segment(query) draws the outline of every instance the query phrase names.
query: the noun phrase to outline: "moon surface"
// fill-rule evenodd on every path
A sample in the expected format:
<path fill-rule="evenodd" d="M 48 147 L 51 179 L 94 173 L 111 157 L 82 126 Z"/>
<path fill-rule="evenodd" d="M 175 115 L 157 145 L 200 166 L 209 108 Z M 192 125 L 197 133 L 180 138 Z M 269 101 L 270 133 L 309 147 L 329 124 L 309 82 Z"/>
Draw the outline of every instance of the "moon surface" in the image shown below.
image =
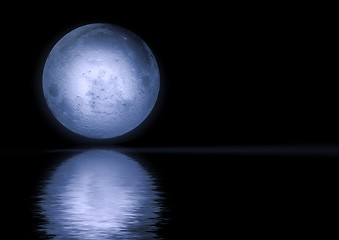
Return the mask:
<path fill-rule="evenodd" d="M 55 44 L 48 56 L 43 71 L 43 93 L 48 106 L 55 118 L 65 127 L 73 132 L 86 137 L 99 139 L 119 137 L 133 130 L 145 120 L 152 110 L 156 102 L 160 86 L 160 76 L 156 59 L 148 46 L 141 38 L 128 30 L 112 24 L 100 23 L 85 25 L 75 29 L 64 36 Z"/>

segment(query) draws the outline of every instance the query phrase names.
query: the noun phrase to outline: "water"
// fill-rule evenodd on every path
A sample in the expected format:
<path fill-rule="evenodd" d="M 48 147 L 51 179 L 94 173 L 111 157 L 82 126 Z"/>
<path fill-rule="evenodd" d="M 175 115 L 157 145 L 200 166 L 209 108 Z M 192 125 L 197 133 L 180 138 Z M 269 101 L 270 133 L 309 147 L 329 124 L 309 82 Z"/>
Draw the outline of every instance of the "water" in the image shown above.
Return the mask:
<path fill-rule="evenodd" d="M 109 239 L 222 239 L 253 238 L 268 239 L 313 236 L 321 239 L 330 237 L 331 230 L 336 229 L 336 222 L 332 220 L 336 213 L 338 181 L 337 176 L 337 165 L 339 150 L 335 147 L 278 147 L 175 148 L 88 149 L 42 151 L 22 150 L 1 152 L 1 165 L 2 175 L 1 198 L 2 234 L 11 239 L 61 239 L 65 240 L 88 239 L 104 240 Z"/>

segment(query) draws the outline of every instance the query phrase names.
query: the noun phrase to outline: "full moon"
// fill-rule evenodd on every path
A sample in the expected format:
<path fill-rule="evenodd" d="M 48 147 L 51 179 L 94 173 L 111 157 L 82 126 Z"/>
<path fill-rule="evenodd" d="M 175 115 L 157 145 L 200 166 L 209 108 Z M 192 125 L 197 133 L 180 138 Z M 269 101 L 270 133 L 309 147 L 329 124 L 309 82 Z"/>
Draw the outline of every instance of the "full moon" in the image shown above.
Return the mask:
<path fill-rule="evenodd" d="M 128 30 L 113 24 L 99 23 L 81 26 L 68 33 L 57 42 L 50 52 L 44 66 L 42 79 L 43 93 L 48 106 L 54 116 L 64 127 L 77 134 L 90 138 L 102 139 L 118 137 L 132 131 L 145 120 L 152 110 L 156 102 L 160 86 L 160 76 L 156 59 L 148 46 L 140 37 Z"/>

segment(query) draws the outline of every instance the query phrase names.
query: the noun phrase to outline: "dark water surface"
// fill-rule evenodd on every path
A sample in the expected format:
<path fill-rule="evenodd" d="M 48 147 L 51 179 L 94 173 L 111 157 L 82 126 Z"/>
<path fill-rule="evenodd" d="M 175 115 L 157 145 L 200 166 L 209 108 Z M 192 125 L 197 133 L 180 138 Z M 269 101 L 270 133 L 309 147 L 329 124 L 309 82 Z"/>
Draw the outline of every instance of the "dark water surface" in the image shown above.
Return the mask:
<path fill-rule="evenodd" d="M 198 237 L 208 239 L 235 239 L 245 237 L 259 237 L 263 238 L 319 236 L 323 237 L 336 227 L 332 219 L 336 214 L 338 183 L 337 164 L 339 153 L 337 147 L 302 147 L 192 148 L 149 148 L 71 149 L 42 151 L 24 150 L 7 150 L 1 152 L 3 201 L 2 216 L 5 223 L 3 232 L 12 239 L 104 239 L 194 239 Z"/>

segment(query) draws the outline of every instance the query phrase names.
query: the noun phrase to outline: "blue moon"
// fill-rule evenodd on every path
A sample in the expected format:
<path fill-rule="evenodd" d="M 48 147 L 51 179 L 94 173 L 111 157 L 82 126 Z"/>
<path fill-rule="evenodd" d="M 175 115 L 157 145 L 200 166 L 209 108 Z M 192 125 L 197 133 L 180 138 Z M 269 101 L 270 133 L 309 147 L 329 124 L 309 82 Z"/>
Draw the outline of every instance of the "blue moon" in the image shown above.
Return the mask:
<path fill-rule="evenodd" d="M 44 66 L 42 78 L 43 92 L 47 105 L 53 115 L 64 127 L 77 134 L 85 137 L 97 139 L 115 138 L 131 131 L 141 124 L 151 112 L 157 100 L 160 87 L 160 75 L 157 62 L 150 48 L 140 37 L 130 31 L 119 26 L 105 23 L 97 23 L 82 26 L 75 29 L 64 36 L 54 45 L 47 58 Z"/>

